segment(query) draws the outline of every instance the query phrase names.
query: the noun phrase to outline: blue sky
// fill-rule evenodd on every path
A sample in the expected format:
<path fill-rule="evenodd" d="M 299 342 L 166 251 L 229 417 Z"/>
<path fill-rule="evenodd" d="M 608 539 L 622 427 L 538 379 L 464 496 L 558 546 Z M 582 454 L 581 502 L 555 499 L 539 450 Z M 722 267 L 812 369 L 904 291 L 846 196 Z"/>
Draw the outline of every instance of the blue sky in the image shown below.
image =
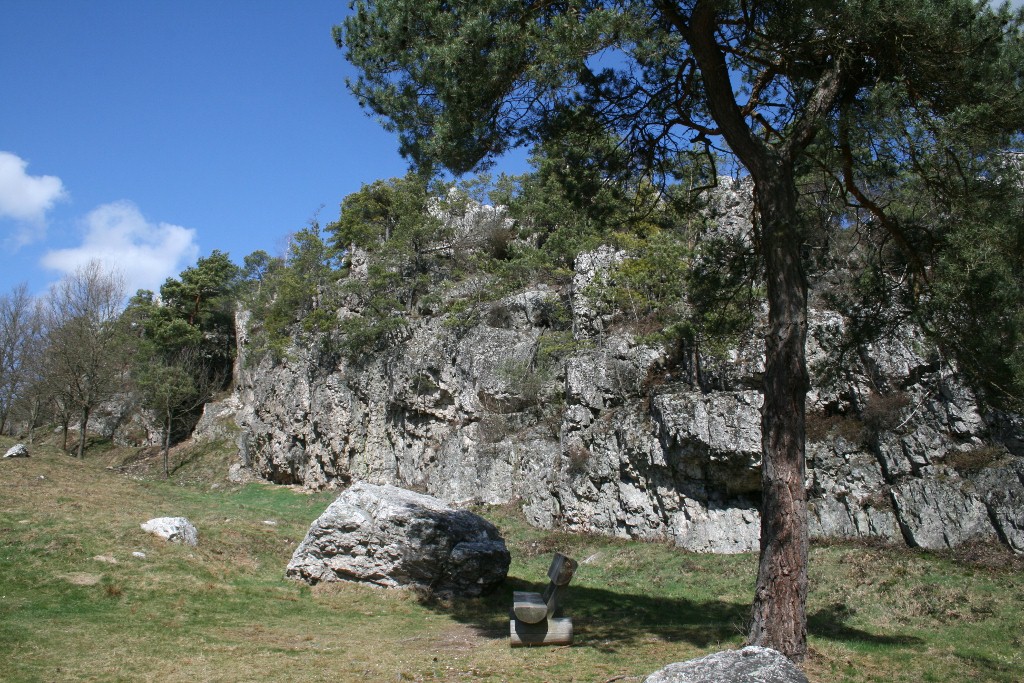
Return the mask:
<path fill-rule="evenodd" d="M 364 183 L 405 173 L 406 164 L 397 153 L 397 141 L 361 110 L 343 85 L 352 70 L 329 33 L 348 11 L 345 0 L 270 1 L 130 0 L 0 0 L 0 253 L 0 294 L 23 281 L 36 293 L 94 256 L 122 270 L 131 292 L 140 287 L 153 288 L 215 248 L 229 252 L 236 263 L 255 249 L 281 254 L 288 234 L 306 225 L 318 212 L 321 224 L 335 219 L 341 199 Z"/>
<path fill-rule="evenodd" d="M 343 85 L 353 71 L 331 40 L 330 29 L 346 15 L 346 0 L 0 0 L 0 295 L 23 281 L 36 293 L 93 257 L 123 271 L 131 294 L 138 287 L 154 288 L 215 248 L 229 252 L 237 262 L 256 248 L 280 255 L 289 235 L 318 215 L 322 224 L 335 219 L 341 199 L 367 182 L 402 174 L 407 166 L 397 153 L 397 141 L 360 110 Z M 504 168 L 515 173 L 525 169 L 521 154 Z"/>

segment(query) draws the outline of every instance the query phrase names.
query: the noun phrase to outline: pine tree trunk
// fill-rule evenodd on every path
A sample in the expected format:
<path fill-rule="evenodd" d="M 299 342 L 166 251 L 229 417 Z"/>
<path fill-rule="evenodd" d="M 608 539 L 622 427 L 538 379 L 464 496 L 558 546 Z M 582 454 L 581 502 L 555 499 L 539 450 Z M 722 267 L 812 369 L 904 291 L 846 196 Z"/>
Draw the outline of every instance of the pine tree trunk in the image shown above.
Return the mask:
<path fill-rule="evenodd" d="M 804 449 L 805 425 L 805 399 L 809 384 L 805 353 L 807 329 L 807 283 L 801 260 L 803 232 L 796 206 L 796 190 L 791 169 L 784 168 L 757 183 L 757 203 L 761 224 L 762 249 L 766 263 L 767 294 L 769 306 L 762 415 L 762 512 L 759 571 L 756 584 L 749 643 L 776 649 L 795 661 L 802 660 L 807 651 L 806 622 L 808 531 Z"/>
<path fill-rule="evenodd" d="M 701 72 L 709 109 L 724 138 L 754 179 L 769 307 L 762 414 L 762 513 L 759 567 L 748 643 L 776 649 L 797 662 L 806 655 L 806 616 L 808 537 L 804 474 L 805 398 L 808 387 L 805 352 L 807 325 L 807 283 L 800 257 L 804 231 L 797 208 L 797 193 L 792 159 L 800 147 L 772 147 L 755 137 L 736 102 L 726 57 L 717 41 L 719 3 L 709 0 L 694 3 L 689 22 L 683 21 L 673 2 L 658 3 L 669 17 L 673 17 L 691 46 Z"/>

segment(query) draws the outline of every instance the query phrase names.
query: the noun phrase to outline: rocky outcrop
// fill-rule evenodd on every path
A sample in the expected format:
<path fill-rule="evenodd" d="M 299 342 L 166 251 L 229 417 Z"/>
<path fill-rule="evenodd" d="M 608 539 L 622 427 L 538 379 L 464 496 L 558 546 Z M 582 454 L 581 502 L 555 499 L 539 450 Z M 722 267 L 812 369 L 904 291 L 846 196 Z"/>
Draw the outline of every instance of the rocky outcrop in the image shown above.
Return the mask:
<path fill-rule="evenodd" d="M 241 407 L 237 394 L 231 394 L 225 400 L 207 403 L 203 406 L 203 410 L 192 432 L 192 440 L 197 443 L 205 443 L 221 441 L 232 441 L 238 438 L 239 428 L 233 419 Z"/>
<path fill-rule="evenodd" d="M 697 659 L 671 664 L 647 677 L 643 683 L 807 683 L 807 678 L 795 665 L 779 652 L 764 647 L 749 646 L 739 650 L 718 652 Z"/>
<path fill-rule="evenodd" d="M 579 257 L 572 287 L 564 291 L 539 285 L 495 302 L 468 328 L 438 316 L 410 319 L 406 341 L 394 348 L 347 363 L 318 345 L 297 345 L 281 360 L 249 354 L 246 314 L 241 314 L 234 414 L 242 465 L 266 480 L 315 488 L 348 486 L 352 481 L 419 489 L 452 504 L 518 502 L 533 525 L 664 541 L 703 553 L 756 551 L 759 541 L 761 379 L 764 347 L 756 334 L 719 357 L 648 346 L 617 325 L 593 294 L 627 253 L 606 248 Z M 1019 416 L 982 413 L 973 395 L 917 329 L 905 326 L 878 342 L 852 344 L 846 319 L 834 311 L 812 310 L 809 323 L 808 360 L 813 386 L 808 395 L 807 479 L 812 537 L 869 538 L 930 548 L 950 547 L 968 541 L 997 539 L 1024 552 L 1024 423 Z M 721 230 L 743 241 L 750 228 L 749 199 L 740 185 L 729 185 L 711 205 Z"/>
<path fill-rule="evenodd" d="M 474 597 L 490 592 L 504 580 L 510 563 L 510 555 L 495 526 L 475 514 L 450 508 L 436 498 L 393 487 L 358 483 L 347 490 L 314 522 L 304 540 L 295 551 L 286 571 L 287 576 L 313 584 L 325 581 L 358 581 L 386 587 L 412 586 L 427 589 L 438 595 Z"/>

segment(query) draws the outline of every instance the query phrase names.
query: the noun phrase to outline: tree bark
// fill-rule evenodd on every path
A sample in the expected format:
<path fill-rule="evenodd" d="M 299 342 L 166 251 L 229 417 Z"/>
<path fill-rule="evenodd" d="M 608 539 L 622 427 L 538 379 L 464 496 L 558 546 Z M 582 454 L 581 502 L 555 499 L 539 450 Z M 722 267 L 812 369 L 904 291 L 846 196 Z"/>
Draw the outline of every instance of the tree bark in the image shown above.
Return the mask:
<path fill-rule="evenodd" d="M 775 649 L 797 662 L 807 653 L 806 618 L 808 539 L 807 500 L 805 482 L 805 399 L 809 385 L 805 349 L 807 330 L 807 282 L 801 259 L 803 231 L 796 205 L 796 189 L 790 164 L 781 161 L 776 173 L 755 180 L 769 306 L 762 413 L 762 501 L 760 559 L 748 643 Z"/>
<path fill-rule="evenodd" d="M 165 417 L 163 440 L 163 462 L 165 479 L 169 477 L 169 444 L 172 421 L 171 411 L 169 409 Z"/>
<path fill-rule="evenodd" d="M 86 437 L 88 420 L 90 415 L 90 411 L 88 407 L 82 408 L 81 422 L 79 431 L 80 433 L 80 440 L 78 446 L 77 456 L 80 460 L 84 458 L 84 452 Z"/>
<path fill-rule="evenodd" d="M 41 408 L 39 399 L 32 399 L 30 402 L 29 418 L 28 433 L 29 446 L 34 446 L 34 435 L 35 427 L 38 421 L 39 413 Z"/>

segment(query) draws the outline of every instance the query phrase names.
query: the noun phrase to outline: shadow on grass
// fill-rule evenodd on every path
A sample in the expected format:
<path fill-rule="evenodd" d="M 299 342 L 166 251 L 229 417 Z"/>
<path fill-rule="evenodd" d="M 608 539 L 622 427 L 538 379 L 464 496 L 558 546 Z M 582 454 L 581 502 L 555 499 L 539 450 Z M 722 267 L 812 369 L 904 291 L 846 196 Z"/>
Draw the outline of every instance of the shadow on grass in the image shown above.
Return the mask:
<path fill-rule="evenodd" d="M 573 619 L 576 646 L 593 648 L 605 652 L 613 652 L 653 638 L 667 642 L 687 642 L 698 648 L 704 648 L 720 642 L 738 641 L 743 635 L 750 610 L 749 605 L 722 601 L 697 602 L 679 598 L 628 594 L 600 588 L 570 585 L 563 602 L 563 614 Z M 479 636 L 492 639 L 507 639 L 509 635 L 509 613 L 512 602 L 512 590 L 540 591 L 546 585 L 509 577 L 503 587 L 493 594 L 480 599 L 445 602 L 425 597 L 421 602 L 427 607 L 473 628 Z"/>
<path fill-rule="evenodd" d="M 826 607 L 818 610 L 812 614 L 808 615 L 808 632 L 813 635 L 831 640 L 852 643 L 862 643 L 885 646 L 919 646 L 925 644 L 923 639 L 913 636 L 893 636 L 877 635 L 849 626 L 846 622 L 855 614 L 855 610 L 842 603 L 834 603 Z"/>
<path fill-rule="evenodd" d="M 698 602 L 683 598 L 638 595 L 585 586 L 570 586 L 563 603 L 565 616 L 573 618 L 576 646 L 593 648 L 603 652 L 614 652 L 654 638 L 666 642 L 685 642 L 697 648 L 707 648 L 717 643 L 738 645 L 746 634 L 751 605 L 717 600 Z M 509 614 L 512 590 L 540 591 L 544 585 L 509 577 L 503 588 L 487 597 L 471 600 L 439 601 L 427 596 L 421 599 L 422 605 L 473 628 L 479 636 L 495 640 L 509 638 Z M 924 641 L 916 636 L 876 635 L 846 624 L 855 611 L 840 602 L 816 611 L 808 617 L 808 632 L 815 636 L 848 643 L 864 643 L 878 646 L 915 647 L 924 645 Z"/>
<path fill-rule="evenodd" d="M 1019 671 L 1016 671 L 1012 665 L 1006 662 L 1000 662 L 989 656 L 975 652 L 967 652 L 958 651 L 953 654 L 958 659 L 990 674 L 985 680 L 1002 681 L 1019 681 L 1015 674 L 1019 675 Z"/>

